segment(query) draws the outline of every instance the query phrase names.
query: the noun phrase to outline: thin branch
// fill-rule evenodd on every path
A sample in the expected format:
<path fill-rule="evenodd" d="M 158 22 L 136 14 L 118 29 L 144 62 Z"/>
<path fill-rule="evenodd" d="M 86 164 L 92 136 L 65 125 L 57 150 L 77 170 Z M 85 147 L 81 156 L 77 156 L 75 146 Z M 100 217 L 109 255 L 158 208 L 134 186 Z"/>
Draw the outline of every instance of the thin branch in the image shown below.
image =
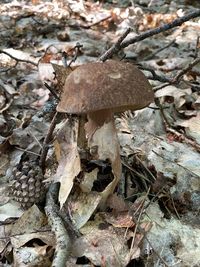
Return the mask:
<path fill-rule="evenodd" d="M 45 82 L 44 81 L 44 86 L 50 91 L 55 98 L 55 99 L 60 101 L 60 99 L 58 95 L 56 93 L 54 89 Z"/>
<path fill-rule="evenodd" d="M 130 28 L 128 28 L 126 32 L 122 35 L 116 43 L 112 45 L 112 47 L 105 52 L 100 58 L 99 60 L 102 61 L 104 61 L 113 56 L 111 55 L 117 54 L 121 49 L 126 47 L 130 45 L 143 40 L 149 37 L 153 36 L 171 29 L 181 25 L 185 22 L 189 20 L 200 16 L 200 9 L 197 10 L 192 12 L 191 12 L 180 18 L 175 19 L 175 20 L 170 23 L 168 23 L 154 29 L 149 30 L 142 33 L 136 36 L 125 41 L 123 41 L 129 33 L 130 32 Z"/>
<path fill-rule="evenodd" d="M 165 82 L 169 83 L 172 81 L 164 75 L 162 76 L 158 75 L 155 70 L 149 67 L 143 66 L 140 64 L 136 65 L 139 67 L 137 68 L 147 71 L 149 71 L 152 75 L 151 77 L 147 77 L 148 79 L 153 80 L 157 80 L 161 82 L 162 82 L 166 83 Z"/>
<path fill-rule="evenodd" d="M 44 172 L 45 168 L 45 163 L 47 155 L 49 148 L 49 144 L 52 138 L 53 132 L 56 126 L 58 113 L 56 111 L 52 120 L 46 136 L 44 140 L 41 154 L 40 159 L 40 160 L 39 164 L 43 172 Z"/>
<path fill-rule="evenodd" d="M 171 22 L 163 25 L 154 29 L 149 30 L 139 35 L 129 39 L 130 40 L 125 41 L 122 43 L 120 48 L 124 48 L 130 45 L 143 40 L 149 37 L 153 36 L 171 29 L 181 25 L 185 22 L 191 19 L 193 19 L 200 16 L 200 9 L 197 10 L 192 12 L 191 12 L 182 17 L 178 18 Z"/>
<path fill-rule="evenodd" d="M 200 63 L 200 58 L 197 58 L 194 60 L 187 66 L 183 69 L 179 71 L 175 77 L 173 78 L 171 82 L 174 83 L 175 83 L 179 82 L 183 75 L 187 73 L 189 71 L 196 65 L 199 63 Z"/>
<path fill-rule="evenodd" d="M 167 76 L 165 75 L 158 75 L 155 70 L 149 67 L 143 66 L 141 64 L 137 64 L 140 70 L 141 69 L 150 72 L 152 76 L 145 76 L 150 80 L 156 80 L 161 82 L 165 84 L 160 85 L 156 87 L 154 87 L 154 92 L 159 90 L 162 89 L 162 88 L 172 84 L 176 84 L 180 82 L 181 78 L 196 65 L 200 63 L 200 58 L 196 58 L 191 62 L 185 68 L 181 70 L 172 78 L 165 77 Z"/>
<path fill-rule="evenodd" d="M 152 150 L 153 153 L 161 158 L 162 158 L 162 159 L 177 165 L 178 166 L 182 168 L 186 171 L 190 173 L 195 176 L 195 177 L 200 178 L 200 175 L 197 174 L 188 168 L 174 161 L 169 159 L 170 158 L 166 158 L 154 150 Z"/>
<path fill-rule="evenodd" d="M 71 67 L 71 64 L 76 61 L 76 60 L 78 56 L 81 52 L 81 47 L 82 49 L 83 45 L 81 45 L 78 41 L 73 49 L 74 51 L 75 49 L 75 53 L 73 57 L 67 66 L 70 67 Z"/>
<path fill-rule="evenodd" d="M 88 29 L 101 23 L 111 18 L 113 16 L 109 15 L 105 17 L 100 19 L 97 21 L 93 23 L 84 25 L 78 25 L 83 28 Z"/>
<path fill-rule="evenodd" d="M 158 251 L 154 249 L 153 245 L 150 242 L 146 235 L 146 233 L 144 229 L 140 226 L 141 217 L 144 211 L 145 207 L 145 202 L 148 196 L 150 191 L 150 187 L 149 186 L 148 190 L 145 195 L 142 203 L 140 212 L 137 220 L 135 214 L 131 214 L 133 222 L 136 224 L 135 227 L 135 229 L 133 235 L 133 239 L 131 244 L 130 253 L 130 257 L 133 248 L 134 242 L 136 236 L 137 230 L 144 235 L 144 239 L 149 243 L 153 250 L 156 255 L 164 265 L 164 266 L 169 267 L 169 266 L 166 261 L 162 258 Z"/>
<path fill-rule="evenodd" d="M 116 43 L 111 46 L 111 48 L 106 51 L 99 59 L 99 61 L 103 61 L 103 62 L 107 60 L 108 58 L 112 57 L 112 55 L 117 53 L 121 48 L 121 44 L 122 42 L 127 36 L 130 32 L 131 30 L 132 29 L 128 28 L 117 41 Z"/>
<path fill-rule="evenodd" d="M 143 59 L 145 61 L 152 59 L 153 57 L 162 51 L 166 49 L 175 43 L 176 40 L 172 40 L 172 41 L 163 47 L 160 48 L 153 53 Z"/>
<path fill-rule="evenodd" d="M 0 53 L 2 53 L 8 56 L 17 62 L 18 65 L 18 62 L 22 62 L 26 63 L 31 64 L 37 67 L 38 65 L 38 64 L 31 61 L 17 58 L 14 56 L 13 56 L 9 53 L 5 51 L 1 50 L 0 49 Z"/>

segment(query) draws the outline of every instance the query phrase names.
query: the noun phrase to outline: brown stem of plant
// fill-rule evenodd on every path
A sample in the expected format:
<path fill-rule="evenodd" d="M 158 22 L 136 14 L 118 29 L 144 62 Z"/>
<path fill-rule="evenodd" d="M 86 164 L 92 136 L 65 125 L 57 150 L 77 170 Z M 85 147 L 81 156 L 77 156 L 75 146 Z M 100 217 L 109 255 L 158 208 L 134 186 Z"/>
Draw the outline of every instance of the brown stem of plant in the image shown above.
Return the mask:
<path fill-rule="evenodd" d="M 58 114 L 56 111 L 52 120 L 47 134 L 44 140 L 43 147 L 41 153 L 40 160 L 39 164 L 43 172 L 44 172 L 45 168 L 45 163 L 47 155 L 49 148 L 49 144 L 52 138 L 52 135 L 55 128 L 57 122 L 57 118 Z"/>

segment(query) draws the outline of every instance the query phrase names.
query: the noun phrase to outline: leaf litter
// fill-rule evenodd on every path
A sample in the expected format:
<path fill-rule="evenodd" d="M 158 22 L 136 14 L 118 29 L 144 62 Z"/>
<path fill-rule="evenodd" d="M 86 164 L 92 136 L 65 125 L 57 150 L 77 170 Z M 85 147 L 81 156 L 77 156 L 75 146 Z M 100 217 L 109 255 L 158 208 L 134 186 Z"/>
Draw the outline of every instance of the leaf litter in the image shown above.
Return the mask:
<path fill-rule="evenodd" d="M 107 142 L 106 150 L 99 151 L 101 160 L 89 160 L 86 155 L 82 158 L 76 141 L 78 128 L 78 120 L 68 117 L 66 122 L 58 121 L 53 137 L 49 144 L 45 175 L 46 183 L 53 181 L 60 182 L 59 201 L 62 207 L 60 212 L 69 224 L 72 246 L 70 257 L 67 259 L 66 266 L 134 266 L 143 262 L 143 266 L 200 266 L 199 217 L 200 191 L 199 177 L 200 173 L 199 142 L 199 63 L 184 73 L 180 82 L 169 84 L 158 90 L 164 84 L 159 79 L 164 77 L 170 80 L 199 56 L 199 17 L 171 31 L 151 37 L 127 47 L 117 55 L 117 59 L 126 54 L 128 59 L 154 70 L 157 76 L 150 71 L 144 71 L 156 89 L 155 98 L 157 102 L 148 108 L 133 113 L 129 112 L 116 117 L 121 156 L 123 164 L 121 178 L 119 169 L 118 146 L 114 152 L 110 147 L 109 134 L 105 134 L 104 129 L 97 130 L 89 146 L 90 150 Z M 28 155 L 31 160 L 37 160 L 41 152 L 43 141 L 51 124 L 52 115 L 51 102 L 53 97 L 43 83 L 53 86 L 59 97 L 69 70 L 65 71 L 62 65 L 64 51 L 68 54 L 67 63 L 76 57 L 74 48 L 79 41 L 83 46 L 72 68 L 89 61 L 96 61 L 101 54 L 116 41 L 129 25 L 133 28 L 130 38 L 138 33 L 168 23 L 190 11 L 199 8 L 197 2 L 183 1 L 176 3 L 168 1 L 136 1 L 130 5 L 127 1 L 120 1 L 120 6 L 113 1 L 101 4 L 90 1 L 58 1 L 48 2 L 32 1 L 0 3 L 0 23 L 2 27 L 0 42 L 1 75 L 0 82 L 0 152 L 1 166 L 0 227 L 1 239 L 0 243 L 1 263 L 6 266 L 51 266 L 53 256 L 56 246 L 56 239 L 49 226 L 46 215 L 34 205 L 26 211 L 7 196 L 6 185 L 15 166 Z M 112 193 L 120 177 L 120 181 L 117 193 Z M 79 235 L 74 234 L 77 230 Z"/>

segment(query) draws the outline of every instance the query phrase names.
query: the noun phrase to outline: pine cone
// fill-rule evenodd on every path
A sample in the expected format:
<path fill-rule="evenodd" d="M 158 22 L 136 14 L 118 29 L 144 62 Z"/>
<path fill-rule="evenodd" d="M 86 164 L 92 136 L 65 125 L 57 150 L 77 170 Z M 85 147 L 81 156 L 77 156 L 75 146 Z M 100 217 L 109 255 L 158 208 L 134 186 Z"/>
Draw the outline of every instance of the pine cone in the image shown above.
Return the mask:
<path fill-rule="evenodd" d="M 21 164 L 21 166 L 18 166 L 14 168 L 12 177 L 11 178 L 11 184 L 9 193 L 15 201 L 19 202 L 23 208 L 28 208 L 34 204 L 40 203 L 44 200 L 46 191 L 45 186 L 43 182 L 44 177 L 43 176 L 41 168 L 35 163 L 36 162 L 32 163 L 26 161 Z"/>

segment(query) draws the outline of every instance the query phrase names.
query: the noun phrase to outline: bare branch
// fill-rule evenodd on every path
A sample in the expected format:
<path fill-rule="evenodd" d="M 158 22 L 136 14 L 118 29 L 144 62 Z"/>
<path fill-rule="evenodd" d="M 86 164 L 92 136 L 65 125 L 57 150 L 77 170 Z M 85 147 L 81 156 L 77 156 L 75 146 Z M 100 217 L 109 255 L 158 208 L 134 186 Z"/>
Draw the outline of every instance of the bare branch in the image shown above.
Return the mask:
<path fill-rule="evenodd" d="M 153 57 L 162 51 L 166 49 L 175 43 L 176 40 L 175 39 L 173 40 L 165 46 L 160 48 L 150 55 L 146 57 L 143 59 L 144 61 L 152 59 Z"/>
<path fill-rule="evenodd" d="M 45 163 L 47 155 L 49 148 L 49 144 L 52 138 L 53 132 L 56 126 L 58 113 L 56 111 L 52 120 L 46 136 L 43 143 L 40 159 L 40 163 L 39 163 L 41 168 L 44 173 L 45 170 Z"/>
<path fill-rule="evenodd" d="M 200 58 L 197 58 L 194 60 L 187 66 L 183 69 L 179 71 L 175 77 L 173 78 L 171 82 L 174 83 L 175 83 L 179 82 L 183 75 L 187 73 L 189 71 L 196 65 L 199 63 L 200 63 Z"/>
<path fill-rule="evenodd" d="M 99 59 L 99 61 L 103 61 L 103 62 L 107 60 L 108 58 L 112 57 L 112 55 L 117 53 L 121 48 L 121 44 L 122 42 L 130 32 L 131 30 L 132 29 L 128 28 L 117 41 L 116 43 L 111 46 L 111 48 L 106 51 Z"/>
<path fill-rule="evenodd" d="M 17 63 L 15 66 L 19 63 L 18 62 L 22 62 L 26 63 L 31 64 L 37 67 L 38 65 L 38 64 L 31 61 L 27 60 L 20 59 L 13 56 L 7 52 L 2 50 L 0 50 L 0 53 L 2 53 L 8 56 L 17 62 Z"/>
<path fill-rule="evenodd" d="M 185 22 L 189 20 L 200 16 L 200 9 L 196 10 L 187 14 L 186 15 L 176 19 L 170 23 L 168 23 L 154 29 L 149 30 L 142 33 L 136 36 L 125 41 L 123 41 L 129 33 L 130 32 L 130 28 L 128 28 L 126 32 L 122 35 L 116 43 L 101 56 L 99 60 L 102 61 L 104 61 L 113 56 L 111 55 L 117 54 L 121 49 L 126 47 L 130 45 L 143 40 L 149 37 L 153 36 L 171 29 L 181 25 Z"/>
<path fill-rule="evenodd" d="M 154 29 L 149 30 L 135 37 L 128 39 L 130 40 L 125 41 L 121 44 L 120 48 L 124 48 L 130 45 L 143 40 L 149 37 L 153 36 L 171 29 L 181 25 L 185 22 L 189 20 L 200 16 L 200 9 L 196 10 L 187 14 L 186 15 L 176 19 L 170 23 L 168 23 Z"/>

